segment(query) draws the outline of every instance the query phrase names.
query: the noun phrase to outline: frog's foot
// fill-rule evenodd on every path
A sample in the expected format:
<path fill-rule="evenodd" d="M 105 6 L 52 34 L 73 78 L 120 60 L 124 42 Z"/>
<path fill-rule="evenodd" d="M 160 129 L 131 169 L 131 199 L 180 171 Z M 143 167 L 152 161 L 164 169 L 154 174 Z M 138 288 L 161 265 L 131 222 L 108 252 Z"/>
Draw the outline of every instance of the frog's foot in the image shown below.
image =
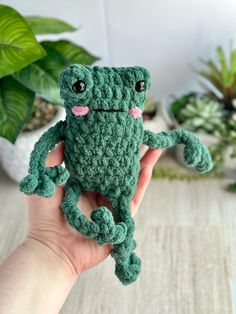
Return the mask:
<path fill-rule="evenodd" d="M 205 172 L 209 172 L 213 167 L 212 159 L 208 149 L 203 145 L 202 146 L 202 153 L 201 158 L 196 167 L 196 169 L 200 172 L 204 173 Z"/>
<path fill-rule="evenodd" d="M 38 176 L 37 176 L 33 174 L 29 174 L 24 178 L 21 181 L 19 185 L 19 189 L 23 192 L 28 195 L 36 194 L 43 197 L 51 197 L 54 195 L 55 189 L 55 185 L 53 181 L 46 175 L 45 174 Z"/>
<path fill-rule="evenodd" d="M 184 149 L 184 156 L 185 164 L 190 167 L 194 167 L 200 172 L 207 172 L 211 170 L 213 166 L 210 153 L 209 152 L 207 148 L 202 144 L 199 142 L 192 144 L 187 145 Z"/>
<path fill-rule="evenodd" d="M 28 195 L 36 194 L 43 197 L 51 197 L 54 195 L 55 189 L 55 185 L 61 184 L 67 180 L 69 176 L 69 173 L 64 167 L 60 166 L 53 166 L 55 167 L 50 167 L 45 169 L 43 174 L 41 174 L 38 176 L 34 174 L 30 174 L 21 180 L 19 187 L 21 191 Z"/>
<path fill-rule="evenodd" d="M 36 175 L 30 174 L 29 174 L 20 181 L 19 186 L 20 191 L 24 192 L 25 194 L 30 195 L 34 194 L 34 192 L 38 185 L 38 179 Z"/>
<path fill-rule="evenodd" d="M 99 231 L 98 235 L 94 238 L 100 245 L 108 244 L 118 244 L 123 242 L 126 236 L 127 231 L 127 227 L 125 223 L 119 223 L 115 224 L 112 214 L 106 207 L 100 207 L 96 209 L 91 213 L 91 218 L 99 227 Z"/>
<path fill-rule="evenodd" d="M 115 272 L 116 275 L 123 284 L 126 285 L 130 284 L 136 280 L 140 272 L 141 268 L 141 261 L 139 257 L 138 257 L 133 251 L 126 262 L 121 264 L 117 263 L 116 265 Z"/>
<path fill-rule="evenodd" d="M 45 169 L 48 176 L 56 185 L 64 183 L 69 177 L 69 173 L 67 169 L 61 166 L 53 166 L 55 167 L 50 167 Z"/>

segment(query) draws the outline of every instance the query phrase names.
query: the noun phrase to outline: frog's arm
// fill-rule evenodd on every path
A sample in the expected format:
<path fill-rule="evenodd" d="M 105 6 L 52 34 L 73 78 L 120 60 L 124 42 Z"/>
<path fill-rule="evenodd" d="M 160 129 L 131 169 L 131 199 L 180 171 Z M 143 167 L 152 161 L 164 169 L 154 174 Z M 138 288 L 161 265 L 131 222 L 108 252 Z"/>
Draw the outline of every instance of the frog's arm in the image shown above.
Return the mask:
<path fill-rule="evenodd" d="M 66 123 L 65 121 L 59 121 L 56 125 L 47 130 L 39 139 L 36 143 L 32 152 L 30 156 L 30 160 L 28 173 L 29 173 L 26 177 L 21 180 L 19 187 L 21 191 L 28 195 L 35 194 L 46 197 L 50 197 L 53 196 L 55 189 L 55 184 L 59 184 L 65 181 L 68 177 L 68 171 L 60 166 L 48 167 L 47 169 L 45 166 L 45 161 L 47 157 L 49 151 L 53 149 L 56 144 L 64 139 L 65 135 L 64 133 L 65 129 Z"/>
<path fill-rule="evenodd" d="M 185 144 L 184 153 L 184 159 L 187 166 L 192 167 L 196 167 L 197 170 L 201 172 L 206 172 L 212 170 L 212 162 L 210 154 L 207 148 L 200 142 L 199 138 L 192 134 L 192 133 L 185 130 L 174 130 L 165 132 L 155 133 L 152 132 L 145 129 L 144 134 L 143 143 L 149 147 L 154 149 L 161 148 L 166 148 L 174 146 L 177 144 Z"/>

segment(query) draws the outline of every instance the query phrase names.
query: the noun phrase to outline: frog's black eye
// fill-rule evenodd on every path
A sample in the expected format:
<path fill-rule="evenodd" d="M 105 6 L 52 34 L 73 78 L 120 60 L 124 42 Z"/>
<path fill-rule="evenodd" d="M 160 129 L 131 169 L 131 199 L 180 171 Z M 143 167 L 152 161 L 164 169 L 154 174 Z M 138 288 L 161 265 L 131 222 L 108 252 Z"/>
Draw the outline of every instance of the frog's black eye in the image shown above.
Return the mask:
<path fill-rule="evenodd" d="M 86 89 L 86 84 L 81 80 L 76 81 L 73 85 L 72 88 L 75 93 L 83 93 Z"/>
<path fill-rule="evenodd" d="M 146 82 L 142 80 L 138 81 L 137 81 L 135 86 L 135 90 L 138 92 L 141 92 L 145 90 L 146 88 Z"/>

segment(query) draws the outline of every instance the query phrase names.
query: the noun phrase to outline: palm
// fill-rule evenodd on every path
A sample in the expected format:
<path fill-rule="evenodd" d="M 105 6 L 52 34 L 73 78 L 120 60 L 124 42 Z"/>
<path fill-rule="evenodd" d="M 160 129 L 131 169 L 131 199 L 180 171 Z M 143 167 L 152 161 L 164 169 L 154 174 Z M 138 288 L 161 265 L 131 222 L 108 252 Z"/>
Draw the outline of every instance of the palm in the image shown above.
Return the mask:
<path fill-rule="evenodd" d="M 30 227 L 28 236 L 44 242 L 48 246 L 55 246 L 61 250 L 68 256 L 78 274 L 82 270 L 87 269 L 96 265 L 107 257 L 111 251 L 111 245 L 102 246 L 93 240 L 85 238 L 69 226 L 65 220 L 63 214 L 61 207 L 61 203 L 64 195 L 64 186 L 57 186 L 55 194 L 52 198 L 42 198 L 36 195 L 27 197 Z M 136 192 L 131 202 L 131 206 L 132 214 L 134 214 L 138 207 L 151 177 L 152 168 L 160 155 L 160 151 L 156 150 L 148 150 L 141 161 L 141 169 Z M 86 192 L 81 195 L 78 206 L 89 219 L 92 211 L 96 208 L 103 205 L 112 210 L 110 203 L 106 198 L 95 192 Z M 53 166 L 62 163 L 63 159 L 63 145 L 58 145 L 55 151 L 49 154 L 47 162 L 47 166 Z"/>

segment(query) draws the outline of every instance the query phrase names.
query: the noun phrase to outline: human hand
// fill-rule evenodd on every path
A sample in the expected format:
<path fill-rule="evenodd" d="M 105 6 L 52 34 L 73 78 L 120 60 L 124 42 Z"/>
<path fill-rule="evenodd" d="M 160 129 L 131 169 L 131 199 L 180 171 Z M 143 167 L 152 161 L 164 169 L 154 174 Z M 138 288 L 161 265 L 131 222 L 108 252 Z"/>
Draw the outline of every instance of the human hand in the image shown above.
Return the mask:
<path fill-rule="evenodd" d="M 111 245 L 100 246 L 95 240 L 85 238 L 75 230 L 71 228 L 64 218 L 62 210 L 60 206 L 64 196 L 64 186 L 57 186 L 54 196 L 50 198 L 43 198 L 37 195 L 26 196 L 29 221 L 29 227 L 26 241 L 34 242 L 34 245 L 43 245 L 49 249 L 62 259 L 69 267 L 76 278 L 82 271 L 95 266 L 106 258 L 110 253 L 112 249 Z M 141 169 L 135 194 L 131 202 L 131 207 L 132 215 L 135 214 L 142 200 L 152 175 L 152 169 L 161 154 L 161 150 L 147 149 L 141 160 Z M 95 192 L 87 192 L 82 194 L 78 202 L 79 206 L 85 215 L 89 218 L 93 209 L 104 205 L 111 210 L 112 209 L 108 199 Z M 52 152 L 50 152 L 46 161 L 46 166 L 50 167 L 62 164 L 64 156 L 64 145 L 60 142 Z"/>

